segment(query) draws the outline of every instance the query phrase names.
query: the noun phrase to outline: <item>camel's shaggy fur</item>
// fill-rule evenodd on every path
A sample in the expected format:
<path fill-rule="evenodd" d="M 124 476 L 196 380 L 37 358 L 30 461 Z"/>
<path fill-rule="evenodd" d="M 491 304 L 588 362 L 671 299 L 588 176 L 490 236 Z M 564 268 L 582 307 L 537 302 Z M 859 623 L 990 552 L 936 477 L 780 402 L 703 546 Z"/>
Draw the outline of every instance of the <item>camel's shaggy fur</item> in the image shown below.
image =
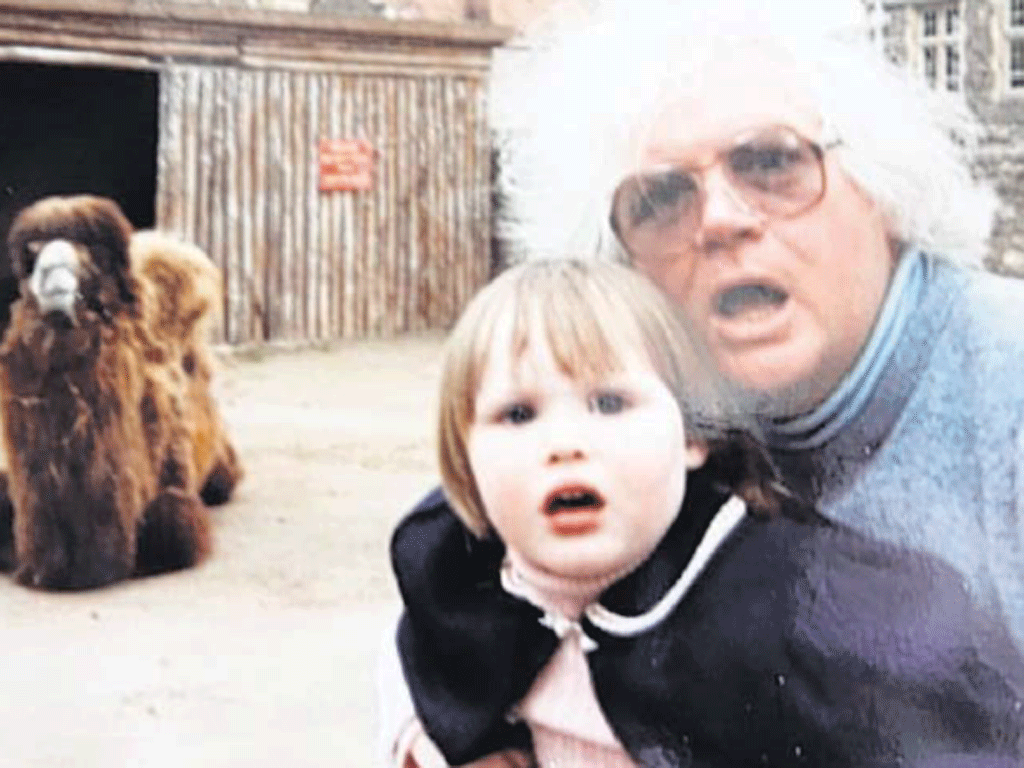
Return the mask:
<path fill-rule="evenodd" d="M 221 307 L 219 273 L 199 249 L 158 233 L 135 233 L 115 203 L 102 197 L 48 197 L 23 210 L 12 224 L 7 245 L 21 291 L 0 349 L 0 409 L 9 464 L 8 490 L 12 506 L 15 578 L 24 584 L 55 589 L 88 588 L 139 575 L 194 565 L 210 552 L 210 526 L 203 500 L 214 504 L 227 499 L 243 473 L 209 388 L 214 364 L 207 343 L 210 322 Z"/>

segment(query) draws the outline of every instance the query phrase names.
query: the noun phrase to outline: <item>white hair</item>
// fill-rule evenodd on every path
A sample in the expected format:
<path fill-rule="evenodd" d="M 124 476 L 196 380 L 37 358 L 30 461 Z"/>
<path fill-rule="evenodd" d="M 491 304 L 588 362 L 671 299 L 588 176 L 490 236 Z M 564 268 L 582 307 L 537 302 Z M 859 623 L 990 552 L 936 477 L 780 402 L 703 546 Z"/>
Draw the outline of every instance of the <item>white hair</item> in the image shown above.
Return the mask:
<path fill-rule="evenodd" d="M 869 40 L 860 0 L 818 0 L 714 0 L 578 0 L 570 11 L 557 8 L 497 53 L 491 80 L 491 118 L 499 148 L 501 216 L 498 227 L 513 259 L 567 255 L 623 258 L 608 222 L 611 196 L 618 181 L 636 169 L 646 135 L 658 114 L 700 84 L 700 68 L 712 58 L 742 46 L 768 46 L 801 82 L 785 85 L 800 88 L 815 102 L 824 125 L 842 142 L 833 152 L 849 176 L 885 211 L 894 238 L 958 261 L 978 263 L 985 254 L 997 203 L 993 190 L 972 177 L 968 160 L 979 136 L 978 124 L 968 108 L 951 94 L 933 91 L 889 63 Z"/>

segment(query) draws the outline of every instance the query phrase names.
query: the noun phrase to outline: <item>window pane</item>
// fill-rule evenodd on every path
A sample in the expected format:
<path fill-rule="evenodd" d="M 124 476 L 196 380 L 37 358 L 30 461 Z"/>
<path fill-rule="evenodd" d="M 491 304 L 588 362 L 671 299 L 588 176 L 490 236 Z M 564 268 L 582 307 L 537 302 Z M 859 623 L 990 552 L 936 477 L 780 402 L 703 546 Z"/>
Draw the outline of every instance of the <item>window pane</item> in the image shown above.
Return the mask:
<path fill-rule="evenodd" d="M 954 5 L 947 8 L 945 16 L 946 20 L 946 33 L 949 35 L 954 35 L 958 34 L 960 12 L 958 6 Z"/>
<path fill-rule="evenodd" d="M 1024 0 L 1010 0 L 1010 17 L 1009 22 L 1011 26 L 1017 27 L 1024 26 Z"/>
<path fill-rule="evenodd" d="M 946 74 L 950 76 L 959 76 L 959 49 L 954 45 L 946 45 Z"/>
<path fill-rule="evenodd" d="M 945 67 L 946 73 L 946 89 L 952 91 L 958 91 L 960 86 L 960 55 L 959 48 L 955 45 L 947 45 L 945 53 L 946 57 Z"/>
<path fill-rule="evenodd" d="M 1024 39 L 1011 40 L 1010 57 L 1010 85 L 1015 88 L 1024 87 Z"/>
<path fill-rule="evenodd" d="M 923 50 L 923 54 L 924 74 L 926 82 L 933 87 L 935 86 L 937 77 L 937 63 L 936 48 L 933 46 L 926 46 Z"/>
<path fill-rule="evenodd" d="M 937 35 L 937 11 L 934 9 L 928 9 L 923 11 L 923 35 L 929 37 Z M 1024 0 L 1019 0 L 1020 2 L 1024 3 Z M 1017 2 L 1018 0 L 1013 0 Z"/>

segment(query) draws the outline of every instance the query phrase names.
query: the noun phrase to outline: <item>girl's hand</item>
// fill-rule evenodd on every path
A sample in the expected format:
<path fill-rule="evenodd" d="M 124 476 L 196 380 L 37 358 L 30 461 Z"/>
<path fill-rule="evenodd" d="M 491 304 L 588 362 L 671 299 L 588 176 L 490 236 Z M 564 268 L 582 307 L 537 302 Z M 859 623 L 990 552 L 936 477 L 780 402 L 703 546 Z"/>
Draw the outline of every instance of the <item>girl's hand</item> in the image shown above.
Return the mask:
<path fill-rule="evenodd" d="M 441 753 L 427 735 L 421 731 L 412 744 L 404 762 L 402 768 L 450 768 Z M 531 754 L 521 750 L 506 750 L 501 752 L 497 752 L 461 766 L 458 768 L 535 768 L 536 764 Z"/>
<path fill-rule="evenodd" d="M 520 750 L 507 750 L 498 753 L 494 753 L 478 760 L 459 768 L 535 768 L 536 764 L 531 754 Z"/>

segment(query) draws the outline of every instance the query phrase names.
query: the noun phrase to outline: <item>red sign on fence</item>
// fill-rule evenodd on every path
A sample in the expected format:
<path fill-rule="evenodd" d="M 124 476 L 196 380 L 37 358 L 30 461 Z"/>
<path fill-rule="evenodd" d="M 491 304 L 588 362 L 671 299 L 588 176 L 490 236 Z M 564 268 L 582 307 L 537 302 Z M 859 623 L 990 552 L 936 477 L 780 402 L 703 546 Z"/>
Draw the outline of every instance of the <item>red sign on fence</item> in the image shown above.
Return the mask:
<path fill-rule="evenodd" d="M 367 190 L 372 188 L 375 153 L 374 149 L 367 141 L 358 139 L 322 139 L 319 143 L 319 191 Z"/>

